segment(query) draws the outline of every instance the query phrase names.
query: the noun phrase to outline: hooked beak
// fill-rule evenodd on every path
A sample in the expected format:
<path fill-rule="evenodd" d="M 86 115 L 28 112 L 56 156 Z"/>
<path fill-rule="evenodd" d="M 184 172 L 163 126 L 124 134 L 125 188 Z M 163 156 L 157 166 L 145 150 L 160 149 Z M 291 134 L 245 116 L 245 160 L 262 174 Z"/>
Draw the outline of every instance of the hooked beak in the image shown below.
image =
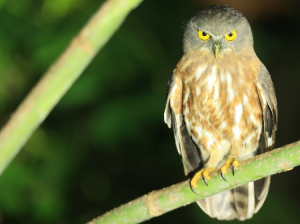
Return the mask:
<path fill-rule="evenodd" d="M 213 48 L 216 60 L 218 58 L 219 50 L 221 45 L 219 41 L 216 41 L 213 46 Z"/>

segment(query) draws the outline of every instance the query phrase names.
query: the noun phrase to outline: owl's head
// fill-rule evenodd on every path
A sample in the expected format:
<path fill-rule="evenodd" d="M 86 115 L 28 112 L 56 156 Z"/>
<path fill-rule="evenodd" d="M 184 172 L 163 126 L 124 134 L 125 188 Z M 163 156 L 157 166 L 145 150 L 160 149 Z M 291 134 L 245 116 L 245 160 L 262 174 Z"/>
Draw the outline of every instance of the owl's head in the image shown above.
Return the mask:
<path fill-rule="evenodd" d="M 184 34 L 183 42 L 184 48 L 184 52 L 187 53 L 192 50 L 196 50 L 207 51 L 217 58 L 226 52 L 233 51 L 237 53 L 246 51 L 253 50 L 253 35 L 249 24 L 246 18 L 238 11 L 230 7 L 216 5 L 214 6 L 210 6 L 197 11 L 187 24 Z"/>

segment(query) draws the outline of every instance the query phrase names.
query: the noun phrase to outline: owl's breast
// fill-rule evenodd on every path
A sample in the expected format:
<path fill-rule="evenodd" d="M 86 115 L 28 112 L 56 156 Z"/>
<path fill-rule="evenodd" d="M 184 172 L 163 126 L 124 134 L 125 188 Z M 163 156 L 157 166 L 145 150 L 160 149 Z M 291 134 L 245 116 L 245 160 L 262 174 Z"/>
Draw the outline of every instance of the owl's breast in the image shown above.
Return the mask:
<path fill-rule="evenodd" d="M 210 151 L 214 148 L 222 147 L 222 145 L 238 145 L 241 147 L 245 147 L 244 154 L 256 148 L 260 135 L 262 127 L 262 112 L 253 77 L 253 71 L 245 66 L 239 70 L 232 68 L 227 70 L 216 65 L 204 66 L 196 68 L 193 74 L 187 75 L 183 85 L 183 96 L 182 107 L 184 119 L 189 133 L 195 142 L 199 147 L 201 151 L 205 151 L 209 155 Z"/>

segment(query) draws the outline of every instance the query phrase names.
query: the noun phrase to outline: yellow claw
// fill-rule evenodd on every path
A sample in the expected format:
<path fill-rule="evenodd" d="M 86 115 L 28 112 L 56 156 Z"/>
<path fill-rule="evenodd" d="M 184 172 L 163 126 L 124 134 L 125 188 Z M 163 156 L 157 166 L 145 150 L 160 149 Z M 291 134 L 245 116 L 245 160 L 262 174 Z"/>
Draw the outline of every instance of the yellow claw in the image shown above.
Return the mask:
<path fill-rule="evenodd" d="M 227 181 L 224 176 L 224 174 L 228 173 L 227 172 L 227 169 L 231 166 L 233 166 L 233 176 L 236 168 L 237 167 L 239 166 L 239 160 L 237 158 L 233 157 L 232 157 L 230 158 L 229 158 L 221 168 L 221 175 L 224 180 Z"/>
<path fill-rule="evenodd" d="M 191 180 L 190 183 L 192 189 L 196 194 L 195 190 L 197 187 L 197 182 L 198 182 L 200 178 L 204 178 L 203 179 L 206 185 L 208 185 L 206 181 L 210 179 L 210 173 L 214 171 L 217 168 L 203 168 L 194 175 Z"/>

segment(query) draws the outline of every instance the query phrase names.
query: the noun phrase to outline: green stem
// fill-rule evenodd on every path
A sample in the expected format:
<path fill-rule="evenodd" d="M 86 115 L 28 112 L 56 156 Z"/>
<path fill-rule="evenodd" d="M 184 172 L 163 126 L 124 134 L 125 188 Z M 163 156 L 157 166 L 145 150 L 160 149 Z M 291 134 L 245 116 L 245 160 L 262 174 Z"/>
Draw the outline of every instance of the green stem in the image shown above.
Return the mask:
<path fill-rule="evenodd" d="M 122 23 L 129 12 L 139 4 L 143 0 L 107 0 L 89 21 L 75 38 L 71 42 L 65 51 L 49 69 L 44 76 L 25 99 L 2 130 L 0 134 L 0 176 L 34 131 L 42 122 L 57 103 L 76 80 L 91 61 L 96 54 L 105 44 Z"/>
<path fill-rule="evenodd" d="M 195 201 L 214 194 L 242 185 L 258 179 L 282 172 L 291 170 L 296 166 L 300 165 L 300 141 L 286 146 L 263 154 L 241 162 L 235 173 L 235 177 L 230 173 L 226 174 L 227 182 L 223 180 L 218 169 L 213 173 L 211 178 L 208 182 L 208 186 L 207 187 L 201 178 L 197 184 L 197 189 L 198 194 L 196 194 L 190 189 L 189 182 L 187 181 L 156 191 L 150 193 L 117 208 L 89 222 L 89 224 L 104 224 L 108 223 L 121 224 L 138 223 L 163 214 L 175 209 L 189 204 Z"/>

